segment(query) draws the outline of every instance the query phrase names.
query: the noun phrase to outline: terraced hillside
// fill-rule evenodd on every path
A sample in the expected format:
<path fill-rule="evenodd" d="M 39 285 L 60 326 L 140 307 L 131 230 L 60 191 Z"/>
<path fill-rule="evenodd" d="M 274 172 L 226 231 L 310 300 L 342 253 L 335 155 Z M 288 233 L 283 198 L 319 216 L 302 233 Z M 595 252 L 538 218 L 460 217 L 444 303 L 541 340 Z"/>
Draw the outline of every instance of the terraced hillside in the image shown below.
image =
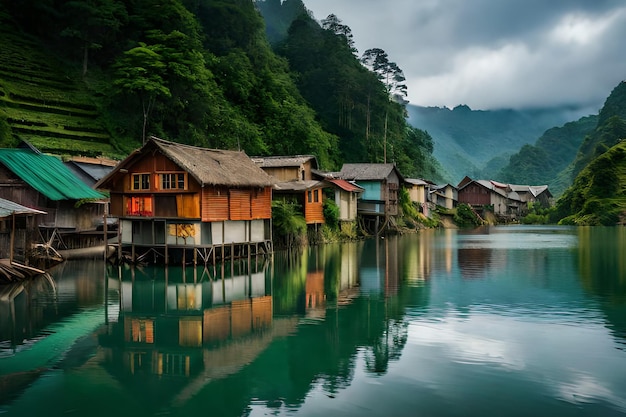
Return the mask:
<path fill-rule="evenodd" d="M 89 92 L 80 81 L 79 73 L 71 74 L 58 58 L 49 54 L 37 41 L 19 33 L 0 11 L 0 118 L 5 118 L 13 136 L 20 139 L 25 139 L 44 152 L 62 155 L 116 156 L 110 141 L 110 136 L 99 121 L 99 112 Z"/>

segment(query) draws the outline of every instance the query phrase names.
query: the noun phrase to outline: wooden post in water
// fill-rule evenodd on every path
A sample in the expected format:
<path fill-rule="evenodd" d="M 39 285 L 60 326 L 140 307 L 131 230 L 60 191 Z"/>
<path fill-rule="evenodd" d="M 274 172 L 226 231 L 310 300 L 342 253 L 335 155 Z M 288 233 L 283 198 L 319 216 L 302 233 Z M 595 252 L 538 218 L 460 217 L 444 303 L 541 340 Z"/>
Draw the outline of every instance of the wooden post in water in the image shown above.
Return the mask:
<path fill-rule="evenodd" d="M 13 262 L 14 254 L 15 234 L 15 214 L 13 211 L 12 216 L 12 229 L 10 239 L 10 252 L 9 261 L 10 259 L 9 265 Z"/>

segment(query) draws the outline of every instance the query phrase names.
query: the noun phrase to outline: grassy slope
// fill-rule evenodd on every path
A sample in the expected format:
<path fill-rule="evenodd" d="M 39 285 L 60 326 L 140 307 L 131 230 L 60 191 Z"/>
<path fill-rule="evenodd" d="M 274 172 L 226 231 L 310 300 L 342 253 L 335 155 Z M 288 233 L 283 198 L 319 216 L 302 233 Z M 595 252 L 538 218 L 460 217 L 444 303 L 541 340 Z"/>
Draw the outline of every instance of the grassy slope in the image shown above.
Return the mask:
<path fill-rule="evenodd" d="M 14 138 L 27 140 L 44 152 L 63 155 L 116 156 L 108 134 L 99 121 L 99 112 L 90 94 L 80 80 L 80 73 L 65 65 L 54 55 L 47 52 L 45 48 L 35 40 L 19 32 L 0 10 L 0 115 L 6 118 Z M 7 138 L 0 138 L 3 143 L 8 143 Z"/>

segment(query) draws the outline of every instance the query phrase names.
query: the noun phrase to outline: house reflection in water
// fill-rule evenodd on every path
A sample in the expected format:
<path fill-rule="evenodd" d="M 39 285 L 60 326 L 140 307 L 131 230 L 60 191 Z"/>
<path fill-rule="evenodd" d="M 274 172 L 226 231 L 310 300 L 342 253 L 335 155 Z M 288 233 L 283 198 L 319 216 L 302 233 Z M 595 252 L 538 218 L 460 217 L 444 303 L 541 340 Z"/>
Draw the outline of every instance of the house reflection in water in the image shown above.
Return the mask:
<path fill-rule="evenodd" d="M 145 374 L 189 377 L 202 372 L 207 368 L 208 350 L 223 349 L 236 339 L 247 337 L 255 345 L 254 339 L 272 327 L 272 301 L 270 280 L 266 275 L 266 265 L 253 266 L 243 262 L 228 271 L 216 272 L 214 277 L 206 268 L 199 273 L 193 268 L 147 268 L 144 273 L 123 274 L 120 283 L 120 316 L 115 333 L 116 345 L 123 349 L 112 353 L 111 358 L 131 374 Z M 191 269 L 194 279 L 187 279 Z"/>

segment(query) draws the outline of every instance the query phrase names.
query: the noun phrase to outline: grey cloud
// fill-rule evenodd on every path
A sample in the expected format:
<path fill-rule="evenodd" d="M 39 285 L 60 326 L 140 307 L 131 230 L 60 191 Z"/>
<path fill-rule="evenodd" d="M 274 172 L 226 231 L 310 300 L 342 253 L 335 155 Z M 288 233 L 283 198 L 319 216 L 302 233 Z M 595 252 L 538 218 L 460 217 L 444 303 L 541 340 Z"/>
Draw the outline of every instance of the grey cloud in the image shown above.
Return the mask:
<path fill-rule="evenodd" d="M 622 40 L 626 38 L 626 6 L 622 0 L 508 0 L 391 0 L 385 3 L 375 0 L 309 0 L 305 5 L 320 19 L 333 12 L 352 29 L 358 51 L 380 46 L 402 68 L 407 78 L 410 99 L 414 104 L 448 106 L 464 103 L 473 108 L 518 107 L 533 107 L 562 104 L 599 106 L 610 92 L 626 75 L 626 50 Z"/>

